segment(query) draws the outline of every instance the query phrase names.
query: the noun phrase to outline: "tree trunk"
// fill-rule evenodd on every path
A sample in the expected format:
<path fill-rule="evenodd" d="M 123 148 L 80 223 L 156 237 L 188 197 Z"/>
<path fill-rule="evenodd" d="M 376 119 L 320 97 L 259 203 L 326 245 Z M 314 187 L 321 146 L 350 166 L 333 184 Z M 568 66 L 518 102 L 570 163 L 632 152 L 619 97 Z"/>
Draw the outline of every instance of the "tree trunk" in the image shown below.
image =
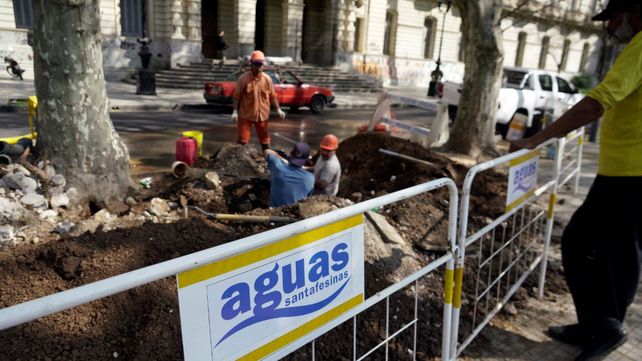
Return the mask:
<path fill-rule="evenodd" d="M 75 187 L 82 200 L 101 202 L 124 198 L 130 185 L 128 152 L 114 128 L 109 116 L 102 60 L 99 0 L 33 0 L 35 22 L 33 33 L 34 66 L 36 93 L 39 100 L 37 129 L 38 135 L 37 147 L 40 154 L 46 153 L 49 160 L 53 162 L 57 172 L 63 174 L 69 183 Z"/>
<path fill-rule="evenodd" d="M 456 5 L 460 11 L 462 19 L 462 28 L 464 39 L 465 73 L 462 94 L 458 108 L 457 116 L 448 143 L 444 146 L 447 150 L 476 157 L 482 154 L 496 154 L 494 137 L 495 121 L 495 115 L 498 104 L 497 100 L 501 83 L 501 72 L 503 60 L 503 54 L 502 35 L 500 27 L 500 20 L 502 12 L 502 0 L 455 0 Z"/>

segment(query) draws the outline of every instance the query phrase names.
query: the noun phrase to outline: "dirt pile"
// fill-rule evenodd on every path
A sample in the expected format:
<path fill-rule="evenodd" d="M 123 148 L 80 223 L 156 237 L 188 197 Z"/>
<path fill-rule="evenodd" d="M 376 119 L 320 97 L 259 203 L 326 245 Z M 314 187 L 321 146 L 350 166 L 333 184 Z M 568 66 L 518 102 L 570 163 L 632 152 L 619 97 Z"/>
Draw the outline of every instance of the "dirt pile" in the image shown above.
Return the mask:
<path fill-rule="evenodd" d="M 0 250 L 0 288 L 0 307 L 5 307 L 191 253 L 274 228 L 278 224 L 260 223 L 231 223 L 214 221 L 188 207 L 189 218 L 185 220 L 180 201 L 182 195 L 190 206 L 196 206 L 208 212 L 282 216 L 303 219 L 437 178 L 450 177 L 460 183 L 467 169 L 413 143 L 383 135 L 358 135 L 343 142 L 338 153 L 343 169 L 339 197 L 315 196 L 293 205 L 272 209 L 267 208 L 269 181 L 265 163 L 258 149 L 228 145 L 212 156 L 199 160 L 194 167 L 209 169 L 217 174 L 220 184 L 214 184 L 203 178 L 181 180 L 168 175 L 155 177 L 151 189 L 143 190 L 127 215 L 120 217 L 102 215 L 94 228 L 80 234 L 69 232 L 42 244 L 24 244 Z M 171 277 L 32 322 L 0 332 L 0 346 L 6 359 L 97 360 L 120 358 L 130 360 L 182 360 L 182 346 L 175 279 Z M 406 241 L 393 244 L 383 239 L 370 222 L 366 222 L 366 298 L 419 269 L 438 257 L 446 245 L 448 191 L 442 188 L 378 210 Z M 419 282 L 420 314 L 424 316 L 418 326 L 420 359 L 428 359 L 440 353 L 442 272 L 430 274 Z M 474 190 L 472 224 L 478 226 L 503 212 L 502 190 L 506 180 L 504 174 L 483 175 Z M 385 302 L 358 318 L 359 339 L 356 346 L 361 353 L 380 342 L 385 336 Z M 319 339 L 317 343 L 317 357 L 328 359 L 351 355 L 352 321 Z M 414 317 L 414 296 L 409 288 L 390 299 L 391 331 Z M 412 327 L 390 345 L 391 359 L 406 359 L 412 344 Z M 427 165 L 393 158 L 378 152 L 379 147 L 419 158 L 435 165 Z M 292 355 L 290 359 L 309 359 L 309 348 Z M 151 203 L 166 204 L 162 211 L 151 207 Z M 114 225 L 131 218 L 127 227 Z M 374 353 L 374 359 L 380 359 L 381 353 Z"/>

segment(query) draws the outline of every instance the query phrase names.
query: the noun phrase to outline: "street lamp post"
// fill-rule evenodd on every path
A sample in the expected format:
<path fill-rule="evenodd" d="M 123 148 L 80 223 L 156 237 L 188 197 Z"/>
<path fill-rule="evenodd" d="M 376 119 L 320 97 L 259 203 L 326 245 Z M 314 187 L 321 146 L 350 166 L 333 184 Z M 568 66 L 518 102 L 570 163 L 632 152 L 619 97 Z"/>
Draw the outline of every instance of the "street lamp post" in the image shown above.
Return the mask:
<path fill-rule="evenodd" d="M 446 15 L 450 9 L 452 4 L 452 0 L 438 0 L 438 8 L 441 13 L 442 4 L 446 3 L 446 10 L 442 12 L 443 16 L 442 15 L 441 31 L 439 48 L 438 53 L 438 58 L 436 64 L 436 69 L 431 72 L 431 80 L 429 84 L 427 96 L 435 96 L 437 93 L 437 86 L 443 76 L 443 72 L 440 70 L 441 60 L 441 54 L 443 42 L 445 19 Z"/>

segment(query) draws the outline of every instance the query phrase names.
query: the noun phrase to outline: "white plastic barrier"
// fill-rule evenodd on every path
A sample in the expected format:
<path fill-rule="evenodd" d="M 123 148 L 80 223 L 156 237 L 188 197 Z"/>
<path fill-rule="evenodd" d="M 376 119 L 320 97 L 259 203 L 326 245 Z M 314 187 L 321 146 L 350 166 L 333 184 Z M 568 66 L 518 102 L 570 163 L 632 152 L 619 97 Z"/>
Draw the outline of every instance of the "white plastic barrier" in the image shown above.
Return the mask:
<path fill-rule="evenodd" d="M 0 330 L 5 329 L 49 315 L 167 277 L 206 266 L 218 261 L 224 261 L 239 255 L 255 251 L 259 248 L 360 215 L 369 210 L 383 206 L 443 187 L 447 187 L 449 191 L 448 236 L 449 251 L 443 256 L 435 260 L 411 275 L 364 300 L 356 306 L 341 314 L 297 337 L 286 345 L 261 357 L 268 359 L 278 359 L 311 342 L 314 351 L 314 339 L 350 319 L 356 320 L 358 314 L 382 301 L 386 301 L 386 335 L 383 341 L 362 355 L 356 355 L 356 321 L 354 321 L 353 360 L 362 360 L 381 347 L 385 347 L 388 360 L 388 343 L 406 329 L 413 327 L 413 360 L 416 355 L 417 338 L 425 335 L 417 335 L 417 325 L 421 316 L 417 314 L 417 299 L 418 283 L 421 278 L 445 265 L 444 300 L 442 335 L 442 358 L 447 361 L 450 342 L 450 323 L 452 319 L 452 304 L 454 284 L 454 251 L 456 247 L 456 238 L 458 195 L 455 183 L 451 179 L 443 178 L 402 190 L 344 208 L 222 245 L 82 286 L 5 308 L 0 310 Z M 389 315 L 388 304 L 390 296 L 414 284 L 415 297 L 415 314 L 413 319 L 397 330 L 389 330 Z"/>
<path fill-rule="evenodd" d="M 455 275 L 455 289 L 454 293 L 450 359 L 454 360 L 474 339 L 517 290 L 531 273 L 539 266 L 541 271 L 539 280 L 540 292 L 543 286 L 548 248 L 550 240 L 554 215 L 553 211 L 562 152 L 557 152 L 554 170 L 546 179 L 538 179 L 537 184 L 523 190 L 520 197 L 507 202 L 506 212 L 470 235 L 469 232 L 470 201 L 473 182 L 477 174 L 504 164 L 510 165 L 509 182 L 515 182 L 520 179 L 528 180 L 523 171 L 533 171 L 534 160 L 550 145 L 560 144 L 558 140 L 552 140 L 531 151 L 523 150 L 477 165 L 470 169 L 465 178 L 461 195 L 460 220 Z M 467 272 L 465 276 L 475 279 L 475 288 L 468 307 L 472 308 L 471 312 L 465 312 L 472 317 L 470 330 L 460 330 L 460 318 L 462 302 L 464 267 L 472 267 L 475 272 Z M 513 190 L 509 187 L 507 198 Z M 460 331 L 463 341 L 459 344 Z M 518 184 L 516 190 L 522 185 Z"/>

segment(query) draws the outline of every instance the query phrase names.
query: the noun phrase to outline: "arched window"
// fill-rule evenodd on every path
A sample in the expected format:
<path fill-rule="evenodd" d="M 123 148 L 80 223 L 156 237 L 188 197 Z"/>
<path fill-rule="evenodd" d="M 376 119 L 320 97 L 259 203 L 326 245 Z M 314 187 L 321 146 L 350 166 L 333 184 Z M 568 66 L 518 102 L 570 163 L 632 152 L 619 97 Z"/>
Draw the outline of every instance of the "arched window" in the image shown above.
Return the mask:
<path fill-rule="evenodd" d="M 383 51 L 384 55 L 395 56 L 396 35 L 397 21 L 397 16 L 396 12 L 392 11 L 387 11 L 386 16 L 385 30 L 384 37 L 384 47 Z"/>
<path fill-rule="evenodd" d="M 546 63 L 548 55 L 550 42 L 550 37 L 548 36 L 544 36 L 542 40 L 542 44 L 538 67 L 541 69 L 545 69 L 546 67 Z"/>
<path fill-rule="evenodd" d="M 583 46 L 581 58 L 579 66 L 579 72 L 584 72 L 586 69 L 586 65 L 587 65 L 590 48 L 590 46 L 588 42 L 583 44 Z"/>
<path fill-rule="evenodd" d="M 425 32 L 424 54 L 424 58 L 429 59 L 434 58 L 434 53 L 436 34 L 437 24 L 437 20 L 432 17 L 426 17 L 424 22 Z"/>
<path fill-rule="evenodd" d="M 523 61 L 526 43 L 527 38 L 527 34 L 524 32 L 520 32 L 518 36 L 518 42 L 515 61 L 515 66 L 519 67 L 523 66 Z"/>
<path fill-rule="evenodd" d="M 565 39 L 563 44 L 563 48 L 562 57 L 559 66 L 559 70 L 562 71 L 566 70 L 566 68 L 568 60 L 568 56 L 570 48 L 571 42 L 569 39 Z"/>

